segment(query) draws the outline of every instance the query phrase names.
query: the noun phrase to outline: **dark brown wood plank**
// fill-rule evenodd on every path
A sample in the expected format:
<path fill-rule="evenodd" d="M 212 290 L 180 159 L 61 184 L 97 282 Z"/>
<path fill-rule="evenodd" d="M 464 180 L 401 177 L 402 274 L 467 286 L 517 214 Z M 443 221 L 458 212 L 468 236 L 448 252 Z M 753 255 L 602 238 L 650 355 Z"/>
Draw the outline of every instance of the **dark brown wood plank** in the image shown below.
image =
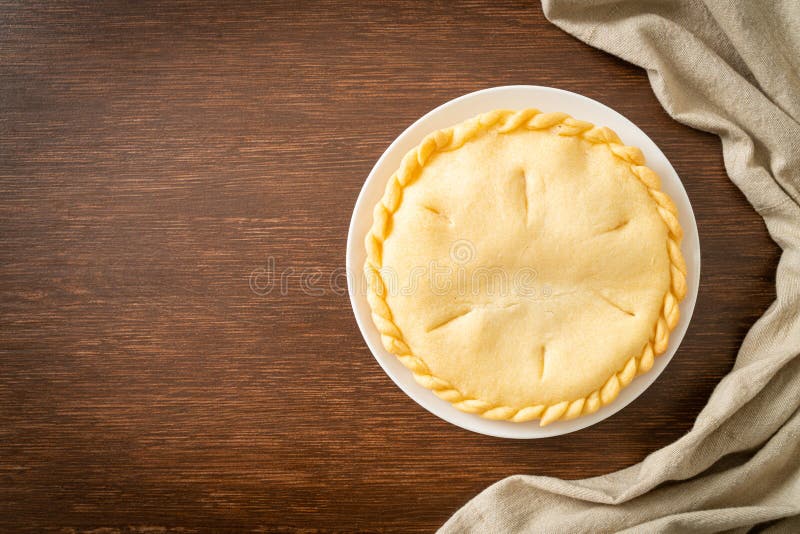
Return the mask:
<path fill-rule="evenodd" d="M 533 2 L 369 2 L 7 2 L 0 9 L 0 529 L 95 529 L 278 530 L 282 529 L 431 531 L 478 491 L 504 476 L 526 473 L 575 478 L 598 475 L 630 465 L 686 433 L 719 379 L 729 370 L 746 330 L 771 302 L 778 252 L 759 218 L 724 174 L 718 139 L 674 123 L 659 106 L 642 71 L 580 43 L 548 23 Z M 409 123 L 446 100 L 477 89 L 506 84 L 546 84 L 578 92 L 612 106 L 642 127 L 660 146 L 683 178 L 696 212 L 701 235 L 703 276 L 694 320 L 680 350 L 661 378 L 635 404 L 595 427 L 568 436 L 528 442 L 495 439 L 462 431 L 429 415 L 395 387 L 373 359 L 359 335 L 346 296 L 329 290 L 318 296 L 302 291 L 300 272 L 319 271 L 325 278 L 342 268 L 349 217 L 359 189 L 376 158 Z M 257 295 L 247 281 L 270 257 L 278 270 L 293 269 L 285 294 Z"/>

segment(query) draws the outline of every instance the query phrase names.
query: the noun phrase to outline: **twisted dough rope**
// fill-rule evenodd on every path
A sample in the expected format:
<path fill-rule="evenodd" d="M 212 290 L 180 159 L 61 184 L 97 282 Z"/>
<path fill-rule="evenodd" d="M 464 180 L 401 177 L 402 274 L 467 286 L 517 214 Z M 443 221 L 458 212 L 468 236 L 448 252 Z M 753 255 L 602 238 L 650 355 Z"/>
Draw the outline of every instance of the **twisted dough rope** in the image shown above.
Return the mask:
<path fill-rule="evenodd" d="M 426 136 L 420 144 L 405 155 L 399 168 L 388 181 L 384 196 L 375 207 L 373 225 L 365 239 L 367 257 L 364 268 L 368 283 L 367 297 L 372 310 L 372 318 L 380 333 L 384 347 L 396 356 L 413 374 L 416 381 L 460 410 L 496 420 L 523 422 L 540 419 L 540 427 L 558 420 L 567 420 L 596 412 L 602 406 L 611 403 L 635 376 L 651 369 L 655 357 L 666 350 L 670 333 L 675 328 L 680 316 L 678 304 L 686 294 L 686 265 L 680 249 L 682 229 L 677 218 L 677 209 L 668 195 L 660 190 L 660 177 L 645 165 L 644 156 L 638 148 L 623 145 L 618 136 L 611 129 L 575 119 L 562 112 L 543 113 L 536 109 L 526 109 L 521 111 L 497 110 L 483 114 L 452 127 L 436 131 Z M 531 130 L 548 130 L 559 135 L 579 137 L 593 144 L 604 144 L 616 157 L 630 165 L 630 170 L 645 186 L 668 230 L 667 249 L 670 260 L 671 285 L 665 296 L 661 312 L 648 342 L 640 355 L 631 357 L 619 372 L 612 375 L 603 386 L 585 397 L 547 405 L 543 404 L 519 408 L 494 405 L 486 401 L 465 396 L 449 382 L 433 375 L 425 362 L 412 353 L 392 317 L 392 313 L 385 299 L 386 288 L 380 274 L 383 243 L 390 233 L 392 216 L 400 206 L 404 188 L 417 178 L 421 169 L 434 153 L 458 149 L 468 141 L 487 132 L 510 133 L 520 128 Z"/>

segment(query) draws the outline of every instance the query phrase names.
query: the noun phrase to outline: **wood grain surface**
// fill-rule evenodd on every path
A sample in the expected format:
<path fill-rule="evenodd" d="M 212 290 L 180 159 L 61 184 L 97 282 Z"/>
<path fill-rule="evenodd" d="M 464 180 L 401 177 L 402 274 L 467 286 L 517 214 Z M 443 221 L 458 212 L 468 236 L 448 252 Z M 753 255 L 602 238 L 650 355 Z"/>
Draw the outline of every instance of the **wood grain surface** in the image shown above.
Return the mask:
<path fill-rule="evenodd" d="M 718 139 L 673 122 L 659 106 L 641 70 L 583 44 L 548 23 L 534 2 L 207 2 L 9 2 L 0 6 L 0 530 L 73 532 L 318 531 L 431 532 L 478 491 L 506 476 L 523 473 L 575 478 L 598 475 L 629 466 L 686 433 L 719 379 L 729 370 L 746 331 L 771 302 L 778 252 L 760 219 L 725 175 Z M 507 84 L 536 84 L 563 88 L 595 98 L 628 116 L 657 142 L 679 173 L 694 205 L 702 241 L 702 281 L 694 319 L 678 353 L 659 380 L 631 406 L 597 426 L 559 438 L 529 441 L 502 440 L 470 433 L 435 418 L 406 397 L 381 370 L 359 334 L 346 294 L 328 285 L 341 280 L 349 218 L 358 193 L 375 160 L 404 128 L 438 104 L 473 90 Z M 263 274 L 273 266 L 285 279 L 267 294 Z"/>

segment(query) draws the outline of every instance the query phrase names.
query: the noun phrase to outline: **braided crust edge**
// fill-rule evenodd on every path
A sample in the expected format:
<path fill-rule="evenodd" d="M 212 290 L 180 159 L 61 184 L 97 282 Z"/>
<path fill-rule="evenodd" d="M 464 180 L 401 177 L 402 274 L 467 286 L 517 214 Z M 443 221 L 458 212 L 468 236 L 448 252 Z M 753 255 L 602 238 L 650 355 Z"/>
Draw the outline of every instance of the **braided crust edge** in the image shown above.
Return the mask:
<path fill-rule="evenodd" d="M 538 419 L 541 427 L 558 420 L 567 420 L 596 412 L 599 408 L 612 402 L 634 377 L 650 370 L 655 358 L 666 350 L 670 333 L 676 326 L 680 317 L 679 306 L 687 291 L 686 275 L 687 269 L 680 247 L 683 232 L 677 217 L 677 209 L 670 197 L 660 189 L 660 178 L 654 171 L 644 165 L 645 159 L 639 148 L 623 145 L 616 133 L 607 127 L 600 127 L 559 112 L 544 113 L 536 109 L 526 109 L 521 111 L 497 110 L 482 114 L 452 127 L 432 132 L 405 155 L 399 169 L 389 178 L 384 195 L 374 208 L 373 225 L 366 235 L 365 243 L 367 255 L 364 267 L 367 280 L 367 296 L 372 312 L 372 318 L 381 335 L 383 345 L 409 369 L 417 382 L 462 411 L 479 415 L 489 419 L 522 422 Z M 381 276 L 383 242 L 391 232 L 391 218 L 402 202 L 403 189 L 417 178 L 422 168 L 434 153 L 458 149 L 468 141 L 487 132 L 509 133 L 519 129 L 549 131 L 557 135 L 578 137 L 596 145 L 605 145 L 616 157 L 630 166 L 630 170 L 646 187 L 668 231 L 667 249 L 670 260 L 671 284 L 665 295 L 661 312 L 648 341 L 640 355 L 632 357 L 598 389 L 585 397 L 556 403 L 521 407 L 499 405 L 466 396 L 448 381 L 433 375 L 423 359 L 413 354 L 396 324 L 385 298 L 386 289 Z"/>

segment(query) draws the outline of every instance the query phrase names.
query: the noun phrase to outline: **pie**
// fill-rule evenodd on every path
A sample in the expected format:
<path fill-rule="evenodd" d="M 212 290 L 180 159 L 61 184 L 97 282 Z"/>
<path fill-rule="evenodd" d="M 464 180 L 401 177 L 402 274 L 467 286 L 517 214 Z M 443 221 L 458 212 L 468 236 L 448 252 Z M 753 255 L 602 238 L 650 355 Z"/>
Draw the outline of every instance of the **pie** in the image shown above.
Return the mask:
<path fill-rule="evenodd" d="M 682 233 L 674 203 L 660 188 L 660 178 L 645 163 L 640 149 L 624 145 L 613 131 L 561 114 L 527 109 L 519 111 L 495 110 L 431 134 L 405 155 L 399 168 L 388 180 L 385 193 L 374 209 L 373 224 L 366 237 L 368 296 L 374 322 L 386 349 L 397 356 L 420 383 L 460 410 L 497 420 L 524 422 L 538 419 L 540 426 L 592 413 L 612 401 L 635 376 L 651 369 L 655 357 L 666 350 L 670 333 L 679 320 L 679 303 L 686 293 L 686 267 L 680 248 Z"/>

